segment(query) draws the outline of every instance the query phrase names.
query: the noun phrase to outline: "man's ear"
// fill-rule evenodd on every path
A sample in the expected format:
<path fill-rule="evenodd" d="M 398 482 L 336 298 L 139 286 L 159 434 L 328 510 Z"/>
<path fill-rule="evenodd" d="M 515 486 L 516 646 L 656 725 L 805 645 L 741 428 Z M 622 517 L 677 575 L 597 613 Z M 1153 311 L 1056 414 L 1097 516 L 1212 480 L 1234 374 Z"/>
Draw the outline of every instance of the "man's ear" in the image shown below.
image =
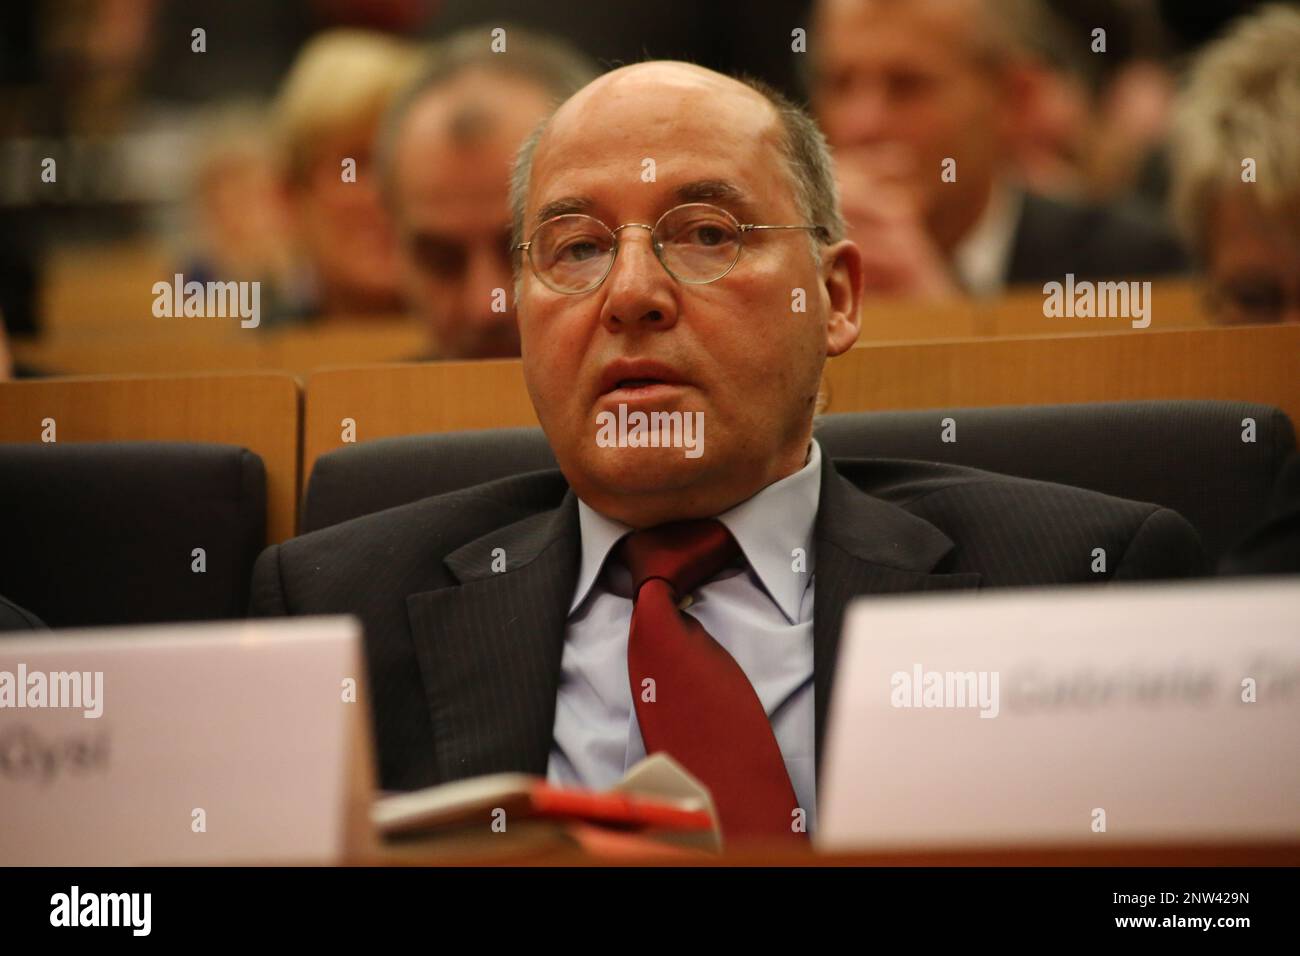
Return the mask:
<path fill-rule="evenodd" d="M 839 355 L 851 347 L 859 337 L 861 319 L 860 315 L 863 275 L 861 252 L 854 242 L 846 239 L 825 248 L 822 253 L 822 266 L 823 284 L 829 307 L 827 319 L 827 355 L 832 356 Z"/>

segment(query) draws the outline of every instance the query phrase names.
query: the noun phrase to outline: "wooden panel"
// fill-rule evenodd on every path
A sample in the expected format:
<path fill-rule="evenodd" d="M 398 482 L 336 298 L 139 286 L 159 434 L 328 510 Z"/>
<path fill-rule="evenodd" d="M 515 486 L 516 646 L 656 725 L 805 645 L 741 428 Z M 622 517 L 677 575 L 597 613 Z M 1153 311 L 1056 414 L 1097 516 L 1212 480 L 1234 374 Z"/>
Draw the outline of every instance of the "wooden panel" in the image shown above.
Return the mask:
<path fill-rule="evenodd" d="M 412 362 L 421 358 L 429 348 L 429 336 L 422 326 L 414 322 L 386 320 L 358 321 L 334 321 L 320 326 L 298 327 L 267 334 L 268 356 L 264 367 L 304 374 L 319 368 L 344 365 L 349 366 L 381 362 Z"/>
<path fill-rule="evenodd" d="M 277 543 L 294 533 L 298 484 L 299 388 L 295 378 L 283 374 L 257 373 L 175 377 L 72 378 L 0 382 L 0 442 L 40 442 L 43 418 L 54 418 L 59 442 L 150 440 L 224 443 L 245 447 L 261 456 L 267 472 L 268 540 Z"/>
<path fill-rule="evenodd" d="M 858 346 L 886 342 L 921 341 L 970 338 L 1097 333 L 1140 332 L 1181 328 L 1204 328 L 1213 324 L 1205 306 L 1202 284 L 1193 280 L 1162 280 L 1152 282 L 1150 297 L 1151 325 L 1146 329 L 1133 329 L 1131 318 L 1120 316 L 1103 318 L 1074 316 L 1048 317 L 1043 314 L 1045 298 L 1040 287 L 1017 287 L 994 299 L 968 299 L 931 303 L 903 300 L 868 299 L 861 310 L 862 328 Z"/>
<path fill-rule="evenodd" d="M 965 299 L 946 302 L 928 303 L 904 300 L 873 299 L 866 300 L 861 310 L 861 329 L 858 346 L 882 342 L 919 341 L 941 339 L 963 339 L 988 334 L 989 320 L 979 303 Z"/>
<path fill-rule="evenodd" d="M 304 374 L 318 367 L 389 361 L 412 361 L 428 347 L 427 337 L 420 325 L 404 321 L 339 322 L 273 331 L 241 330 L 237 324 L 221 319 L 192 318 L 155 320 L 158 324 L 134 326 L 127 332 L 91 329 L 45 335 L 37 339 L 16 339 L 11 343 L 15 359 L 52 374 L 110 375 L 266 370 Z"/>
<path fill-rule="evenodd" d="M 41 293 L 42 328 L 48 331 L 102 327 L 146 326 L 161 321 L 152 315 L 154 282 L 171 280 L 176 271 L 174 259 L 163 246 L 146 243 L 124 243 L 57 247 L 50 252 L 45 264 Z"/>
<path fill-rule="evenodd" d="M 1008 338 L 871 346 L 854 349 L 828 362 L 826 372 L 827 412 L 1185 398 L 1254 401 L 1282 407 L 1296 423 L 1300 423 L 1300 325 L 1134 332 L 1056 337 Z"/>
<path fill-rule="evenodd" d="M 318 371 L 308 378 L 305 399 L 303 477 L 308 477 L 317 456 L 342 446 L 342 419 L 354 419 L 357 442 L 404 434 L 538 425 L 523 379 L 520 360 L 494 360 L 490 361 L 401 364 Z"/>
<path fill-rule="evenodd" d="M 980 304 L 983 320 L 981 334 L 997 337 L 1035 335 L 1055 335 L 1104 332 L 1141 334 L 1159 330 L 1208 327 L 1213 324 L 1206 308 L 1203 286 L 1195 280 L 1163 280 L 1152 282 L 1147 310 L 1151 325 L 1144 329 L 1133 329 L 1132 318 L 1125 316 L 1064 316 L 1048 317 L 1044 315 L 1045 298 L 1041 286 L 1013 289 L 1003 296 Z"/>
<path fill-rule="evenodd" d="M 267 345 L 250 336 L 229 335 L 218 338 L 206 338 L 202 336 L 133 336 L 93 334 L 72 336 L 48 336 L 35 340 L 13 340 L 12 351 L 15 359 L 51 375 L 123 375 L 237 371 L 248 371 L 267 367 Z"/>

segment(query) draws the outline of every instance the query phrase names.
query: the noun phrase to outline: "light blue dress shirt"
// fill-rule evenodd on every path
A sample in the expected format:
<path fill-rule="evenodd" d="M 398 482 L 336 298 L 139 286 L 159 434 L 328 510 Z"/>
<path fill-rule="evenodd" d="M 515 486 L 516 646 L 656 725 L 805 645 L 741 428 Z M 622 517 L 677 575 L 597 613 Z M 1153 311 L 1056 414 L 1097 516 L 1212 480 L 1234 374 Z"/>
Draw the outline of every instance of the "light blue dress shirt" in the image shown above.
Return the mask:
<path fill-rule="evenodd" d="M 810 833 L 816 825 L 813 658 L 813 530 L 819 503 L 821 452 L 814 440 L 806 466 L 717 517 L 740 545 L 747 566 L 731 568 L 693 592 L 688 611 L 736 660 L 752 684 L 768 716 Z M 634 708 L 627 666 L 627 647 L 632 609 L 630 573 L 618 562 L 605 560 L 618 541 L 633 529 L 604 517 L 579 500 L 581 563 L 567 622 L 548 779 L 551 783 L 605 789 L 646 755 Z"/>

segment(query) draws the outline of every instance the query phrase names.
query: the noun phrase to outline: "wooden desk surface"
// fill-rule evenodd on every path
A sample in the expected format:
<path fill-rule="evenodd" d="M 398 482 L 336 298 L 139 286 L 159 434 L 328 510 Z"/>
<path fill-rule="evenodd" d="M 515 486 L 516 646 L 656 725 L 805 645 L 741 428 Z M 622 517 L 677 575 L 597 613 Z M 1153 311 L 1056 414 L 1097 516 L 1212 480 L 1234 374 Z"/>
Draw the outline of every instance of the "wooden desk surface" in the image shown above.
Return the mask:
<path fill-rule="evenodd" d="M 1094 848 L 1051 846 L 1024 848 L 977 848 L 963 849 L 816 853 L 774 849 L 747 849 L 715 854 L 669 849 L 647 853 L 634 847 L 623 853 L 612 847 L 596 856 L 571 846 L 552 843 L 533 844 L 487 853 L 440 853 L 426 848 L 412 851 L 385 848 L 349 861 L 348 865 L 371 866 L 540 866 L 843 867 L 1086 867 L 1141 866 L 1174 867 L 1300 866 L 1300 842 L 1281 844 L 1168 845 L 1120 844 Z"/>

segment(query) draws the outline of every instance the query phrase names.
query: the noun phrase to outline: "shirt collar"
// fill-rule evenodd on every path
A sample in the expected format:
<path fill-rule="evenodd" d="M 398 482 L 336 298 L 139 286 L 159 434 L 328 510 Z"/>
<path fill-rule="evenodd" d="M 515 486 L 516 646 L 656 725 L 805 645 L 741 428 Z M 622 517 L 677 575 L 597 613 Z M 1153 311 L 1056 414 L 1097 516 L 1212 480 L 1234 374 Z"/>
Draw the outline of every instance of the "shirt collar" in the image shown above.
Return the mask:
<path fill-rule="evenodd" d="M 1020 191 L 1001 181 L 993 183 L 988 201 L 979 219 L 953 250 L 953 267 L 967 292 L 975 296 L 997 295 L 1004 287 L 1014 239 L 1019 220 L 1023 196 Z"/>
<path fill-rule="evenodd" d="M 738 543 L 750 568 L 790 623 L 798 622 L 802 598 L 813 571 L 813 531 L 819 504 L 821 477 L 821 451 L 814 439 L 804 468 L 768 486 L 718 517 Z M 569 610 L 570 615 L 584 602 L 600 573 L 608 554 L 623 536 L 634 530 L 597 512 L 580 499 L 578 503 L 581 544 L 581 558 L 577 584 Z M 803 550 L 805 571 L 793 571 L 796 548 Z"/>
<path fill-rule="evenodd" d="M 581 543 L 581 557 L 577 584 L 569 610 L 570 615 L 583 603 L 597 578 L 609 553 L 622 537 L 634 529 L 600 514 L 579 498 L 578 507 Z"/>

